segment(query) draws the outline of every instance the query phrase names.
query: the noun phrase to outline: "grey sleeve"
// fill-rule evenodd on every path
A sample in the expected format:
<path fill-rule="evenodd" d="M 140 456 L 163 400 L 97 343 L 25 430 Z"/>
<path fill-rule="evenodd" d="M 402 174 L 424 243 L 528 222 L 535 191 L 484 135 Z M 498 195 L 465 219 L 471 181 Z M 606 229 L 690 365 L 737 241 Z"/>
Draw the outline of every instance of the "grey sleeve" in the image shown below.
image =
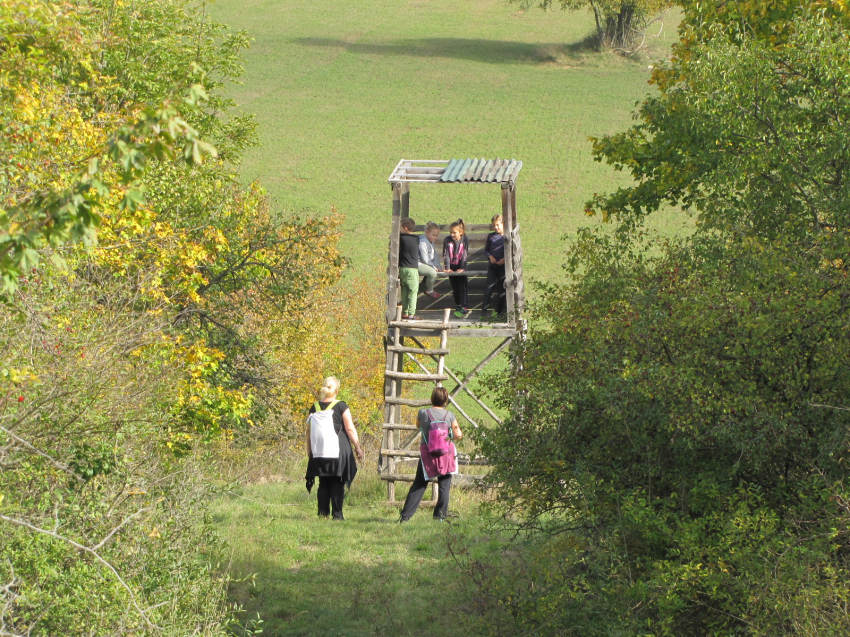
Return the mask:
<path fill-rule="evenodd" d="M 437 270 L 441 269 L 440 261 L 437 257 L 437 253 L 433 244 L 428 240 L 426 235 L 422 235 L 419 246 L 420 250 L 420 262 L 427 264 Z"/>
<path fill-rule="evenodd" d="M 432 260 L 430 257 L 427 243 L 429 243 L 427 238 L 423 234 L 419 240 L 419 261 L 422 263 L 429 264 L 430 266 Z"/>
<path fill-rule="evenodd" d="M 427 414 L 427 409 L 420 409 L 418 413 L 417 421 L 420 429 L 420 434 L 422 438 L 421 442 L 427 445 L 426 432 L 430 423 L 430 420 Z"/>

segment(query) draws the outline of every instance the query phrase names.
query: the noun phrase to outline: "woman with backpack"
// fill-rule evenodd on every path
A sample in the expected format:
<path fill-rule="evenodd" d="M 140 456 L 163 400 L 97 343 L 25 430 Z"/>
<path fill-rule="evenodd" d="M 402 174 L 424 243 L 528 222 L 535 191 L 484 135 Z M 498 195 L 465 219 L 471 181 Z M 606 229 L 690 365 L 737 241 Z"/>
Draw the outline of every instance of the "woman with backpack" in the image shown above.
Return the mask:
<path fill-rule="evenodd" d="M 327 377 L 319 393 L 319 400 L 312 406 L 308 417 L 307 446 L 308 462 L 306 476 L 306 486 L 309 493 L 312 488 L 315 478 L 319 477 L 319 486 L 317 491 L 318 513 L 319 517 L 328 517 L 332 510 L 333 520 L 344 521 L 343 506 L 345 487 L 349 487 L 357 472 L 354 452 L 361 461 L 365 458 L 353 421 L 350 410 L 345 402 L 336 399 L 340 384 L 336 377 Z"/>
<path fill-rule="evenodd" d="M 445 408 L 448 402 L 448 391 L 442 387 L 436 387 L 432 392 L 430 408 L 419 410 L 418 421 L 422 437 L 420 448 L 421 460 L 418 464 L 417 471 L 401 512 L 400 522 L 406 522 L 414 515 L 426 490 L 429 478 L 436 477 L 438 482 L 438 498 L 433 517 L 442 521 L 447 515 L 452 474 L 457 473 L 457 452 L 453 441 L 461 439 L 463 435 L 454 414 Z"/>

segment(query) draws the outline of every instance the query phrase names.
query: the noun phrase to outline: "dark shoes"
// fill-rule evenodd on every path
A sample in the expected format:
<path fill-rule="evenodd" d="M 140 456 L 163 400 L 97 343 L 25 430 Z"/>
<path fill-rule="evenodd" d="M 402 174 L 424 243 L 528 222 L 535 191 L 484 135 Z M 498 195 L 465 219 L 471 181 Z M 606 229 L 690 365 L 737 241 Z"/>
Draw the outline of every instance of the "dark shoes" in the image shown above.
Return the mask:
<path fill-rule="evenodd" d="M 434 518 L 437 521 L 444 521 L 449 518 L 458 518 L 459 514 L 455 511 L 446 511 L 443 515 L 439 516 L 435 515 Z"/>

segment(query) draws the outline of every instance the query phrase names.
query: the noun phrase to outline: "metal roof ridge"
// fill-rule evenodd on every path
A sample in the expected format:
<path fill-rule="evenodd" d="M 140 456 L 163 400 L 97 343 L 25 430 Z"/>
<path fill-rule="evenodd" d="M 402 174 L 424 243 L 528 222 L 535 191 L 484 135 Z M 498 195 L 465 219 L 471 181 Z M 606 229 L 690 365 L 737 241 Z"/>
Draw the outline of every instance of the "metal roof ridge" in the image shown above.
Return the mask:
<path fill-rule="evenodd" d="M 522 160 L 497 158 L 496 159 L 468 158 L 454 158 L 447 160 L 429 160 L 401 159 L 395 167 L 388 179 L 390 183 L 412 182 L 425 183 L 514 183 L 523 167 Z"/>

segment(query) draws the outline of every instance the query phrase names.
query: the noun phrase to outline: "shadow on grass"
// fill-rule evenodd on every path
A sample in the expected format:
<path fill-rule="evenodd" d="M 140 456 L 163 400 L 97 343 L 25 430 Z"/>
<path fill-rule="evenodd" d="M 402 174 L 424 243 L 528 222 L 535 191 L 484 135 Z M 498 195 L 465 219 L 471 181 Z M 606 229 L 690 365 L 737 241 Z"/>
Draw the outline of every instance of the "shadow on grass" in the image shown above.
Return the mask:
<path fill-rule="evenodd" d="M 344 635 L 348 637 L 400 637 L 411 635 L 422 637 L 460 637 L 468 634 L 469 617 L 473 616 L 471 600 L 465 599 L 460 576 L 446 551 L 441 527 L 430 522 L 389 534 L 371 526 L 368 541 L 372 549 L 371 554 L 329 555 L 316 552 L 314 560 L 305 554 L 305 562 L 280 561 L 266 555 L 255 555 L 248 559 L 235 559 L 231 565 L 234 576 L 245 580 L 231 582 L 228 593 L 229 601 L 245 609 L 241 621 L 243 625 L 259 615 L 262 620 L 263 637 Z M 399 545 L 409 546 L 414 556 L 406 559 L 397 553 Z M 231 628 L 233 635 L 246 635 L 237 624 Z M 372 520 L 360 519 L 361 524 Z M 360 534 L 352 533 L 350 539 Z"/>
<path fill-rule="evenodd" d="M 495 64 L 537 64 L 559 62 L 565 58 L 574 59 L 583 54 L 599 51 L 598 40 L 594 33 L 578 42 L 572 43 L 527 43 L 512 41 L 462 38 L 429 38 L 398 40 L 385 43 L 367 43 L 349 42 L 337 39 L 317 38 L 298 38 L 291 41 L 303 46 L 322 48 L 341 48 L 356 54 L 442 58 L 453 58 Z"/>

